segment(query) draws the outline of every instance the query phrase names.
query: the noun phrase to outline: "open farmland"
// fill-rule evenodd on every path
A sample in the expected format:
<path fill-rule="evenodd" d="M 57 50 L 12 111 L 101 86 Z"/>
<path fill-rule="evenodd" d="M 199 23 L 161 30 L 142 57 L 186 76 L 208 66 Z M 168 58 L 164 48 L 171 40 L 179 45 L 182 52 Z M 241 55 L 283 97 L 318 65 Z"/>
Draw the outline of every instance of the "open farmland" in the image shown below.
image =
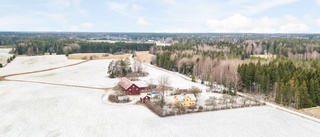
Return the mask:
<path fill-rule="evenodd" d="M 0 76 L 12 74 L 28 72 L 37 71 L 47 69 L 64 66 L 74 64 L 81 62 L 81 60 L 69 60 L 63 55 L 50 55 L 46 56 L 38 56 L 26 57 L 28 56 L 20 57 L 20 56 L 16 58 L 4 68 L 0 68 Z"/>
<path fill-rule="evenodd" d="M 98 90 L 68 87 L 14 82 L 4 82 L 2 81 L 0 85 L 0 122 L 0 136 L 98 136 L 182 136 L 236 136 L 240 137 L 257 136 L 271 137 L 278 136 L 295 136 L 304 137 L 318 136 L 320 133 L 320 124 L 267 106 L 220 111 L 194 114 L 165 118 L 161 118 L 152 113 L 146 108 L 138 105 L 116 106 L 106 104 L 101 101 L 104 91 Z"/>
<path fill-rule="evenodd" d="M 43 82 L 60 84 L 77 85 L 93 87 L 98 88 L 110 88 L 114 87 L 119 80 L 118 78 L 112 78 L 114 79 L 109 78 L 107 73 L 108 67 L 107 67 L 111 60 L 93 60 L 88 62 L 79 65 L 43 72 L 31 74 L 21 75 L 9 77 L 6 79 L 15 80 L 24 80 L 38 82 Z M 169 77 L 171 82 L 171 86 L 175 88 L 186 89 L 195 86 L 203 90 L 207 89 L 207 87 L 198 83 L 191 82 L 189 79 L 174 72 L 164 71 L 161 69 L 156 68 L 149 65 L 144 64 L 143 67 L 150 75 L 142 78 L 141 79 L 147 82 L 151 82 L 157 84 L 159 76 L 165 75 Z"/>
<path fill-rule="evenodd" d="M 317 118 L 320 118 L 320 107 L 315 107 L 313 108 L 309 108 L 303 109 L 300 111 L 309 115 L 313 116 Z"/>
<path fill-rule="evenodd" d="M 152 58 L 154 55 L 150 54 L 149 55 L 149 51 L 137 51 L 136 53 L 135 51 L 136 57 L 134 57 L 134 60 L 136 60 L 146 63 L 150 63 Z"/>
<path fill-rule="evenodd" d="M 93 60 L 78 65 L 65 68 L 58 69 L 50 71 L 43 72 L 31 74 L 21 75 L 10 77 L 8 77 L 8 79 L 15 80 L 25 80 L 39 82 L 43 82 L 59 84 L 76 85 L 92 87 L 99 88 L 110 88 L 114 87 L 119 80 L 118 78 L 110 79 L 108 76 L 107 72 L 108 66 L 111 61 L 112 60 Z"/>
<path fill-rule="evenodd" d="M 283 136 L 295 136 L 304 137 L 318 136 L 320 133 L 320 124 L 310 120 L 267 106 L 236 109 L 218 111 L 160 118 L 145 107 L 131 103 L 126 105 L 117 105 L 106 103 L 101 100 L 106 92 L 105 90 L 53 85 L 51 84 L 64 84 L 102 88 L 112 87 L 119 79 L 111 79 L 107 77 L 107 67 L 111 60 L 93 60 L 76 65 L 43 72 L 7 77 L 10 81 L 0 81 L 0 136 L 99 136 L 173 136 L 177 137 L 194 136 L 208 137 L 215 136 L 228 136 L 249 137 L 262 136 L 266 137 Z M 170 77 L 171 85 L 176 88 L 188 88 L 195 85 L 205 91 L 206 87 L 200 84 L 191 82 L 191 80 L 177 73 L 164 70 L 145 64 L 142 65 L 148 71 L 150 75 L 141 79 L 148 81 L 152 78 L 154 83 L 157 83 L 157 78 L 162 75 L 166 75 Z M 69 64 L 69 60 L 65 60 L 65 56 L 51 56 L 56 63 L 47 63 L 37 57 L 19 57 L 11 63 L 19 67 L 18 63 L 29 71 L 49 68 Z M 45 82 L 50 84 L 44 84 L 25 82 L 17 82 L 13 80 L 19 80 Z M 36 60 L 34 63 L 22 64 L 21 58 L 25 60 Z M 22 72 L 21 71 L 6 71 L 7 73 Z M 215 95 L 217 93 L 202 93 L 205 94 Z"/>

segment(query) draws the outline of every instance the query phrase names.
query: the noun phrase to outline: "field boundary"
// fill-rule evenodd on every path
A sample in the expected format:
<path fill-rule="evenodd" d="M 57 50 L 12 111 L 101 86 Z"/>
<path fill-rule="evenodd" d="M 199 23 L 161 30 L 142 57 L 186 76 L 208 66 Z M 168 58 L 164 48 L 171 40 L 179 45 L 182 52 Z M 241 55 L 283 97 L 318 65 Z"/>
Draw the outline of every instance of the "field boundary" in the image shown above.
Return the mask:
<path fill-rule="evenodd" d="M 4 81 L 8 81 L 19 82 L 31 83 L 44 84 L 48 85 L 63 86 L 72 87 L 83 88 L 92 89 L 105 90 L 109 90 L 113 88 L 101 88 L 95 87 L 85 86 L 77 85 L 61 84 L 56 83 L 42 82 L 33 81 L 21 80 L 9 80 L 5 79 Z"/>

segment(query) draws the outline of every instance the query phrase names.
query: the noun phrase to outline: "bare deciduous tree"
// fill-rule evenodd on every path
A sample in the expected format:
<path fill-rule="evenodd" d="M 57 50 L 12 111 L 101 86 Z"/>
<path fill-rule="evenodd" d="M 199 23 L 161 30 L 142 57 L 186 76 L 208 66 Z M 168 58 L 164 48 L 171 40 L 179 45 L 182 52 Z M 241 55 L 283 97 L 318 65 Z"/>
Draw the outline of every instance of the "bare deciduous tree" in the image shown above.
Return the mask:
<path fill-rule="evenodd" d="M 164 105 L 164 96 L 167 89 L 170 85 L 171 81 L 170 83 L 170 80 L 168 76 L 160 76 L 158 79 L 158 84 L 160 91 L 160 95 L 161 99 L 160 106 L 163 107 Z"/>
<path fill-rule="evenodd" d="M 206 104 L 209 105 L 211 105 L 215 108 L 217 104 L 216 100 L 217 102 L 217 98 L 215 97 L 210 97 L 208 98 L 210 99 L 206 100 Z"/>
<path fill-rule="evenodd" d="M 248 99 L 249 98 L 245 97 L 241 99 L 242 102 L 244 106 L 245 106 L 248 101 Z"/>
<path fill-rule="evenodd" d="M 230 95 L 224 94 L 221 99 L 222 99 L 222 102 L 225 103 L 226 107 L 228 107 L 228 103 L 230 99 Z"/>

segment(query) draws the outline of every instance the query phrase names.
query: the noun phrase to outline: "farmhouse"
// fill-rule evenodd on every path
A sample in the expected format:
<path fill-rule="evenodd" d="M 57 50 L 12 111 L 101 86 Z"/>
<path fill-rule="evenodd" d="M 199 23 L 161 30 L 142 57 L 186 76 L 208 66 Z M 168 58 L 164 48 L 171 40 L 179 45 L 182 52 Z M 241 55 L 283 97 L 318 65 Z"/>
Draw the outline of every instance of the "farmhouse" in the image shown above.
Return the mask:
<path fill-rule="evenodd" d="M 148 87 L 148 84 L 146 82 L 140 81 L 133 81 L 133 82 L 128 79 L 124 77 L 122 78 L 121 79 L 119 83 L 118 83 L 122 89 L 126 94 L 134 95 L 139 94 L 142 92 L 143 92 L 147 91 Z"/>
<path fill-rule="evenodd" d="M 176 95 L 174 96 L 174 100 L 177 104 L 178 101 L 182 106 L 188 107 L 190 106 L 194 106 L 196 105 L 196 101 L 197 101 L 195 96 L 194 95 L 194 94 L 185 94 L 180 95 Z"/>

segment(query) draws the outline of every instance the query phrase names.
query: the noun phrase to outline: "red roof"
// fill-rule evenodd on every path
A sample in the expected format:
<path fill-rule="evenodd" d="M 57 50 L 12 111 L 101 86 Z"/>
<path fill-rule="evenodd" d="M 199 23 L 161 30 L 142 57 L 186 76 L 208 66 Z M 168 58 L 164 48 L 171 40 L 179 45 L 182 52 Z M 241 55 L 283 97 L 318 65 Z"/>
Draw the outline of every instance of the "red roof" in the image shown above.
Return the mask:
<path fill-rule="evenodd" d="M 133 84 L 130 80 L 125 77 L 121 78 L 121 79 L 119 83 L 120 86 L 126 90 Z"/>

